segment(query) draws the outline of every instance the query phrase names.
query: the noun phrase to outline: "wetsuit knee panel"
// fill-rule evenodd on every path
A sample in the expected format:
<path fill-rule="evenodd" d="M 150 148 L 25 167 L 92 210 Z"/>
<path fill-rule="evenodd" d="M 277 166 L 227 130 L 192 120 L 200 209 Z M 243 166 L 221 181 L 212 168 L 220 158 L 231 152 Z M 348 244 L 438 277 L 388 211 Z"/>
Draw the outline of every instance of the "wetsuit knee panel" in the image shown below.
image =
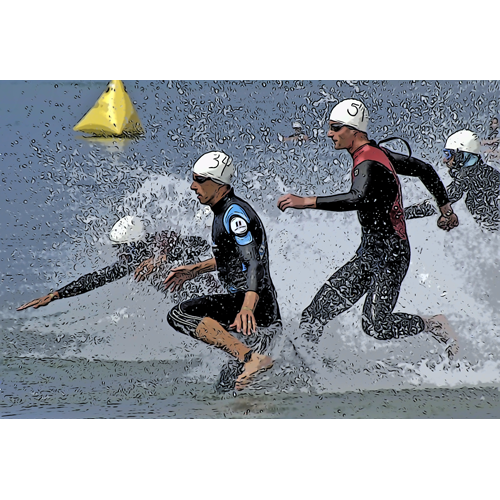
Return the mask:
<path fill-rule="evenodd" d="M 391 330 L 390 325 L 385 325 L 379 321 L 377 322 L 372 320 L 372 318 L 368 318 L 363 315 L 362 320 L 362 328 L 365 334 L 369 335 L 369 336 L 378 340 L 388 340 L 394 337 Z"/>

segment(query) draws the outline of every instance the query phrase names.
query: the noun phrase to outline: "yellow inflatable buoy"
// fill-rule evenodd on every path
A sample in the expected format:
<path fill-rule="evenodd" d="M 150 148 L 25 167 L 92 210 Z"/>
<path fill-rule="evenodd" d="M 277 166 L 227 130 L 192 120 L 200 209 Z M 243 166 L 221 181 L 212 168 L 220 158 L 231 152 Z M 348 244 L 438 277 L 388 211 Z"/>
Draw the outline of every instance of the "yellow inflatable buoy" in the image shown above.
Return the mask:
<path fill-rule="evenodd" d="M 123 136 L 129 137 L 139 135 L 144 132 L 138 115 L 129 97 L 121 80 L 112 80 L 92 108 L 88 112 L 75 126 L 73 130 L 91 134 L 98 137 Z"/>

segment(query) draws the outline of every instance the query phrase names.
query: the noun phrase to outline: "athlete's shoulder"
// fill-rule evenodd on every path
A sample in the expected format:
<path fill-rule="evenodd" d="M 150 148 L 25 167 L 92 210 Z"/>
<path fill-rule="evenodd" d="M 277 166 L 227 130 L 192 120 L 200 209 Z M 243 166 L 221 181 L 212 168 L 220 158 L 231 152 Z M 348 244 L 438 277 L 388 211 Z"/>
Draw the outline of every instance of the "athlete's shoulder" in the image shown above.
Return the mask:
<path fill-rule="evenodd" d="M 240 197 L 235 194 L 234 193 L 231 199 L 231 204 L 236 204 L 246 210 L 248 214 L 254 213 L 254 210 L 248 201 Z"/>
<path fill-rule="evenodd" d="M 377 162 L 383 165 L 387 165 L 390 161 L 388 155 L 381 149 L 371 144 L 367 144 L 359 149 L 353 154 L 354 165 L 358 165 L 366 161 L 372 161 Z"/>
<path fill-rule="evenodd" d="M 243 203 L 239 203 L 236 199 L 225 209 L 223 217 L 224 226 L 227 232 L 231 232 L 231 226 L 236 224 L 234 221 L 240 221 L 239 224 L 243 224 L 243 222 L 247 225 L 251 223 L 251 219 L 248 208 Z"/>
<path fill-rule="evenodd" d="M 227 233 L 232 235 L 235 239 L 236 243 L 240 245 L 245 245 L 250 243 L 254 240 L 251 232 L 250 227 L 254 219 L 253 214 L 248 204 L 239 202 L 239 200 L 234 200 L 226 209 L 223 217 L 224 227 Z"/>

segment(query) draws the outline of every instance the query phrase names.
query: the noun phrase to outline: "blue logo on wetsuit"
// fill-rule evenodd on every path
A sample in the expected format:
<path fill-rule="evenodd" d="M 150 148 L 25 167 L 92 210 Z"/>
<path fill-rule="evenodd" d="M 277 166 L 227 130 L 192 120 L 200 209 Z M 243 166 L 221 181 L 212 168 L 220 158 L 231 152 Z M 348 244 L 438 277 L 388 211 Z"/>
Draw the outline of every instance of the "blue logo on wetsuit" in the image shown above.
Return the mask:
<path fill-rule="evenodd" d="M 232 204 L 224 215 L 224 226 L 227 232 L 234 235 L 236 243 L 241 246 L 247 245 L 253 241 L 252 233 L 248 229 L 248 224 L 250 223 L 250 219 L 244 210 L 238 205 Z"/>

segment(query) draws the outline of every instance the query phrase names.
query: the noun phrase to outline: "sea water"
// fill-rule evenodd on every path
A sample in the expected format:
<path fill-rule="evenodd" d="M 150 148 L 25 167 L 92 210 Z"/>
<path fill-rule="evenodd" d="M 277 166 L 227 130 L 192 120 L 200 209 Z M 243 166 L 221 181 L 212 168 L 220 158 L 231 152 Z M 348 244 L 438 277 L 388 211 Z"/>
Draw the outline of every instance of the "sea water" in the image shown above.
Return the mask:
<path fill-rule="evenodd" d="M 446 186 L 451 179 L 439 160 L 447 136 L 458 129 L 469 128 L 486 138 L 490 117 L 496 116 L 500 99 L 499 82 L 448 81 L 125 81 L 126 88 L 143 123 L 146 135 L 137 139 L 89 139 L 71 130 L 104 91 L 107 82 L 0 81 L 1 160 L 0 337 L 0 416 L 14 418 L 144 417 L 149 418 L 240 418 L 489 417 L 499 415 L 500 343 L 498 330 L 499 290 L 499 235 L 480 229 L 461 200 L 455 206 L 461 225 L 447 234 L 436 227 L 436 217 L 407 221 L 412 258 L 395 310 L 423 315 L 445 314 L 460 338 L 460 354 L 450 362 L 442 345 L 427 335 L 381 342 L 365 335 L 361 328 L 362 301 L 329 323 L 317 347 L 315 360 L 305 367 L 297 363 L 291 341 L 297 334 L 300 314 L 326 279 L 353 256 L 361 237 L 356 214 L 313 211 L 279 211 L 275 204 L 281 194 L 324 195 L 349 190 L 351 159 L 347 152 L 336 152 L 326 134 L 326 125 L 332 105 L 345 98 L 361 98 L 370 110 L 369 136 L 377 141 L 396 135 L 410 142 L 414 155 L 433 165 Z M 84 274 L 113 263 L 115 256 L 107 236 L 115 221 L 126 215 L 140 215 L 150 232 L 169 229 L 210 239 L 211 212 L 200 205 L 189 188 L 193 162 L 205 152 L 221 149 L 230 155 L 236 164 L 235 192 L 250 202 L 264 222 L 269 242 L 271 268 L 285 328 L 272 349 L 276 364 L 243 393 L 218 394 L 213 387 L 227 355 L 174 331 L 165 320 L 168 310 L 187 295 L 163 293 L 147 282 L 138 283 L 130 276 L 83 295 L 56 301 L 40 309 L 15 310 L 18 306 L 62 286 Z M 431 197 L 417 179 L 401 177 L 405 206 Z M 280 142 L 279 135 L 291 135 L 293 121 L 300 121 L 310 140 L 304 143 Z M 396 140 L 389 147 L 403 153 L 406 147 Z"/>

